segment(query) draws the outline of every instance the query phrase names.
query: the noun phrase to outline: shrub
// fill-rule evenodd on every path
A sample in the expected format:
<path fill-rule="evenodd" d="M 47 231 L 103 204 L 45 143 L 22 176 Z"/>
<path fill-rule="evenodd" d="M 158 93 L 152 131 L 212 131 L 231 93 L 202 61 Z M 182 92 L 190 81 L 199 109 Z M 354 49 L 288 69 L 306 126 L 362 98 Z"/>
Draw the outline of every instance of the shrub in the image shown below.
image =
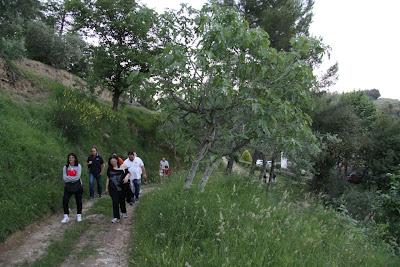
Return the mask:
<path fill-rule="evenodd" d="M 70 140 L 74 142 L 79 141 L 81 137 L 86 134 L 95 133 L 94 129 L 98 129 L 102 123 L 116 123 L 117 117 L 110 107 L 102 105 L 89 96 L 82 92 L 66 89 L 57 93 L 54 108 L 54 119 L 56 126 L 60 128 L 65 136 Z"/>
<path fill-rule="evenodd" d="M 252 162 L 252 158 L 251 154 L 248 150 L 244 150 L 243 154 L 242 152 L 241 160 L 245 162 Z"/>
<path fill-rule="evenodd" d="M 23 39 L 7 39 L 1 36 L 0 41 L 0 58 L 3 58 L 8 60 L 17 59 L 18 59 L 24 56 L 26 51 L 25 50 L 24 42 Z"/>
<path fill-rule="evenodd" d="M 400 245 L 400 173 L 395 175 L 391 175 L 391 181 L 389 190 L 385 192 L 379 192 L 379 193 L 374 206 L 375 218 L 376 222 L 382 224 L 386 224 L 389 232 L 391 236 L 388 236 L 389 239 L 394 237 L 394 238 L 398 245 Z"/>

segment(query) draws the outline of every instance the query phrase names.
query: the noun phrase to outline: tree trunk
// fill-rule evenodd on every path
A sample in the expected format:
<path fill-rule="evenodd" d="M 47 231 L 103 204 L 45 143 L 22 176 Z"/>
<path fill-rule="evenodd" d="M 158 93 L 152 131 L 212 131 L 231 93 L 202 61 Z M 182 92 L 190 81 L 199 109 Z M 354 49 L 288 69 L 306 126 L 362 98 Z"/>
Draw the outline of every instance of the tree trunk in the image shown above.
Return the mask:
<path fill-rule="evenodd" d="M 64 29 L 66 22 L 66 14 L 65 9 L 62 13 L 62 15 L 60 25 L 59 36 L 63 36 L 62 35 L 64 31 Z"/>
<path fill-rule="evenodd" d="M 234 161 L 234 157 L 233 155 L 229 155 L 228 160 L 228 161 L 225 171 L 225 175 L 228 175 L 232 173 Z"/>
<path fill-rule="evenodd" d="M 117 111 L 119 106 L 119 100 L 121 93 L 117 88 L 115 91 L 114 89 L 112 100 L 113 104 L 112 109 L 115 111 Z"/>
<path fill-rule="evenodd" d="M 208 151 L 209 146 L 209 142 L 208 141 L 204 141 L 203 144 L 196 157 L 192 162 L 192 164 L 188 174 L 187 175 L 185 180 L 184 189 L 189 189 L 191 186 L 193 182 L 193 180 L 197 172 L 197 170 L 201 160 L 202 160 Z"/>
<path fill-rule="evenodd" d="M 263 153 L 261 158 L 263 162 L 261 171 L 260 172 L 259 176 L 259 180 L 262 180 L 264 176 L 265 173 L 266 175 L 267 163 L 267 162 L 265 154 Z M 266 183 L 266 179 L 265 177 L 265 181 Z"/>
<path fill-rule="evenodd" d="M 213 172 L 217 167 L 219 162 L 219 158 L 217 156 L 215 157 L 210 157 L 210 160 L 208 164 L 201 180 L 199 183 L 199 190 L 202 192 L 204 192 L 205 187 L 209 179 L 209 178 Z"/>
<path fill-rule="evenodd" d="M 275 169 L 275 154 L 274 152 L 271 160 L 271 165 L 269 175 L 269 182 L 271 183 L 272 181 Z"/>
<path fill-rule="evenodd" d="M 256 164 L 256 162 L 260 154 L 261 153 L 257 150 L 255 150 L 252 157 L 252 164 L 250 168 L 249 175 L 250 176 L 254 175 Z"/>

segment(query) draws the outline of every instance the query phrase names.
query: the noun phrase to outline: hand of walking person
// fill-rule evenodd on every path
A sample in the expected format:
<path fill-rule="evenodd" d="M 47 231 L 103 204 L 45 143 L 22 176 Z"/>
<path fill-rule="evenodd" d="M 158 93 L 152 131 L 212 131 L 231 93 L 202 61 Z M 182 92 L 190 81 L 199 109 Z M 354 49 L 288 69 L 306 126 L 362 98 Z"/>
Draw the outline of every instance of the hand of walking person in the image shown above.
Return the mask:
<path fill-rule="evenodd" d="M 124 184 L 128 183 L 129 179 L 129 177 L 125 177 L 123 180 L 123 183 L 126 183 Z"/>

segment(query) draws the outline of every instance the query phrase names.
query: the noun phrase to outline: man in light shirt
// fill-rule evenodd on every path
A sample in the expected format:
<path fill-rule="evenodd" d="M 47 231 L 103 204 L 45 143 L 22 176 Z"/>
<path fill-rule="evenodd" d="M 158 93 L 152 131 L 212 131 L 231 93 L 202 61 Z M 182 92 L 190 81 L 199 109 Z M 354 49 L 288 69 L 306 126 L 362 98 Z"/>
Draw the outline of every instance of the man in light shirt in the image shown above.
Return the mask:
<path fill-rule="evenodd" d="M 128 153 L 128 157 L 124 162 L 124 164 L 127 168 L 131 176 L 130 181 L 130 186 L 134 196 L 132 200 L 134 201 L 139 199 L 140 190 L 141 178 L 143 173 L 143 179 L 147 180 L 147 176 L 143 161 L 138 157 L 136 155 L 135 151 L 131 151 L 129 152 Z"/>

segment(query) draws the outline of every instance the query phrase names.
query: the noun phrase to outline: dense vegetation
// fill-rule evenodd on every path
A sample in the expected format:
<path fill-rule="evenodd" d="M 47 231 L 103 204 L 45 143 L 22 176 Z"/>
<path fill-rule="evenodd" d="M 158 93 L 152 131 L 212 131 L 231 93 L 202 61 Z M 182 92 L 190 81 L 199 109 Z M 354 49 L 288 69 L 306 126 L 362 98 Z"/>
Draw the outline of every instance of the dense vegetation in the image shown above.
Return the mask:
<path fill-rule="evenodd" d="M 162 185 L 157 192 L 145 197 L 138 208 L 132 246 L 131 266 L 176 266 L 185 264 L 185 266 L 398 266 L 400 262 L 392 253 L 389 246 L 371 236 L 366 236 L 365 231 L 349 218 L 324 207 L 303 191 L 304 189 L 298 182 L 281 176 L 278 184 L 269 187 L 261 186 L 259 180 L 250 180 L 244 177 L 216 174 L 210 182 L 206 191 L 202 193 L 196 190 L 182 191 L 183 175 L 176 175 L 166 184 Z"/>
<path fill-rule="evenodd" d="M 79 158 L 84 167 L 89 148 L 96 143 L 102 155 L 106 158 L 114 152 L 124 156 L 128 150 L 135 149 L 145 163 L 149 172 L 149 178 L 153 181 L 158 181 L 158 161 L 166 153 L 158 144 L 162 142 L 157 139 L 156 129 L 158 122 L 158 114 L 141 108 L 124 108 L 114 115 L 109 104 L 101 104 L 90 96 L 83 93 L 66 88 L 59 83 L 29 74 L 20 74 L 40 88 L 50 96 L 48 102 L 41 102 L 21 103 L 12 99 L 8 93 L 2 90 L 0 92 L 0 184 L 0 240 L 4 240 L 7 235 L 44 216 L 51 212 L 59 210 L 61 206 L 62 190 L 61 169 L 66 160 L 66 155 L 72 151 L 78 154 Z M 84 168 L 83 181 L 88 187 L 86 168 Z"/>

